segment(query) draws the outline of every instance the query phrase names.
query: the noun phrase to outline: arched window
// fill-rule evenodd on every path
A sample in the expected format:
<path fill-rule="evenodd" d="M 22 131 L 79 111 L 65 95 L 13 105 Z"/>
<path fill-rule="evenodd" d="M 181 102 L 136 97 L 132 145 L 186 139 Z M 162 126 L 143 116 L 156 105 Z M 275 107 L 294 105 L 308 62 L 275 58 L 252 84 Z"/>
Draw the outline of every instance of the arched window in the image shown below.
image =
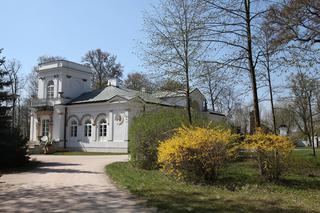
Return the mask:
<path fill-rule="evenodd" d="M 47 98 L 49 99 L 54 98 L 54 83 L 52 80 L 48 82 L 47 87 Z"/>
<path fill-rule="evenodd" d="M 91 135 L 92 125 L 90 120 L 88 120 L 85 122 L 84 129 L 84 136 L 87 137 L 91 137 Z"/>
<path fill-rule="evenodd" d="M 106 137 L 107 135 L 107 123 L 105 119 L 102 119 L 99 123 L 99 136 L 102 137 Z"/>
<path fill-rule="evenodd" d="M 77 123 L 74 119 L 71 123 L 70 131 L 71 135 L 71 137 L 77 137 Z"/>

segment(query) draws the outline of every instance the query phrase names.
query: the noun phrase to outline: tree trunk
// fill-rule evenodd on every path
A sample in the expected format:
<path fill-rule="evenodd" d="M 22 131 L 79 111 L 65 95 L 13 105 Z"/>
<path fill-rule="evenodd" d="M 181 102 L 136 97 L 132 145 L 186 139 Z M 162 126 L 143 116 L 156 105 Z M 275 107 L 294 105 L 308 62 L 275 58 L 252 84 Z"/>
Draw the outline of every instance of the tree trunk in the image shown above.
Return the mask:
<path fill-rule="evenodd" d="M 209 88 L 210 98 L 211 102 L 212 110 L 215 111 L 215 106 L 214 101 L 212 88 L 211 81 L 210 77 L 208 77 Z"/>
<path fill-rule="evenodd" d="M 308 97 L 309 112 L 310 116 L 310 122 L 311 134 L 311 138 L 310 142 L 312 143 L 313 154 L 314 158 L 316 155 L 314 141 L 314 133 L 313 118 L 312 112 L 311 97 L 311 91 L 310 94 Z"/>
<path fill-rule="evenodd" d="M 192 121 L 191 108 L 190 91 L 189 78 L 189 74 L 188 65 L 186 65 L 185 73 L 186 75 L 186 96 L 187 108 L 188 120 L 190 125 L 192 125 Z"/>
<path fill-rule="evenodd" d="M 267 62 L 266 60 L 267 66 L 267 73 L 268 77 L 267 77 L 269 89 L 270 99 L 272 113 L 273 129 L 274 134 L 277 134 L 276 122 L 275 113 L 273 97 L 272 84 L 271 80 L 270 67 L 270 62 L 269 55 L 267 52 L 267 58 L 266 56 Z"/>
<path fill-rule="evenodd" d="M 255 126 L 256 128 L 261 126 L 260 123 L 259 103 L 258 96 L 256 79 L 255 68 L 253 60 L 252 45 L 251 25 L 250 6 L 250 0 L 245 0 L 246 20 L 247 41 L 247 46 L 248 62 L 249 70 L 251 81 L 253 95 L 255 123 Z"/>

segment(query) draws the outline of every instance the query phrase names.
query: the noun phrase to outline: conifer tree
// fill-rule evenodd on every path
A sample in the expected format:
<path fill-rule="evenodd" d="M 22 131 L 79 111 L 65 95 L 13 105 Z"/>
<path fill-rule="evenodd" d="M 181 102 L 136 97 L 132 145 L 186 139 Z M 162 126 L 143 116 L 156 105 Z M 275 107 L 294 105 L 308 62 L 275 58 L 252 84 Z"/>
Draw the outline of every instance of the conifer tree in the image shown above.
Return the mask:
<path fill-rule="evenodd" d="M 28 161 L 27 150 L 26 144 L 27 140 L 22 137 L 18 129 L 13 128 L 11 115 L 13 95 L 9 93 L 9 88 L 12 83 L 9 79 L 8 76 L 9 73 L 2 67 L 5 61 L 5 57 L 0 57 L 0 168 L 9 167 L 13 167 L 18 166 Z M 2 51 L 0 48 L 0 55 Z"/>

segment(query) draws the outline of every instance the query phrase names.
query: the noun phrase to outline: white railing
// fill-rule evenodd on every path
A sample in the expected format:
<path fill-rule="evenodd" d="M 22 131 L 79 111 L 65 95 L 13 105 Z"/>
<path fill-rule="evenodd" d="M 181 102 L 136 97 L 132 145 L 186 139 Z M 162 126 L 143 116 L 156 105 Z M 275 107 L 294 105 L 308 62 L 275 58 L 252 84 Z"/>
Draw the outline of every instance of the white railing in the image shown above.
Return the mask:
<path fill-rule="evenodd" d="M 54 106 L 56 104 L 61 103 L 61 98 L 53 98 L 49 99 L 45 98 L 46 99 L 33 99 L 31 103 L 31 106 L 34 107 L 49 106 Z"/>

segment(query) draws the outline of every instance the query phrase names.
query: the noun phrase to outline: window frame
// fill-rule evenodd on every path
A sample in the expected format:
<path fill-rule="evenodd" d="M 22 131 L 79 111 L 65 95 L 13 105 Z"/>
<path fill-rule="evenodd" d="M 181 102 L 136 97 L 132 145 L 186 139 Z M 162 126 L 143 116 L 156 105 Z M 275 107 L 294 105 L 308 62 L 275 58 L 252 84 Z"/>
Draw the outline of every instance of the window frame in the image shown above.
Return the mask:
<path fill-rule="evenodd" d="M 92 135 L 92 122 L 90 120 L 86 120 L 84 124 L 84 137 L 91 137 Z"/>
<path fill-rule="evenodd" d="M 54 97 L 54 86 L 55 88 L 54 83 L 54 82 L 55 81 L 51 80 L 47 83 L 47 97 L 46 95 L 47 99 L 53 99 Z"/>
<path fill-rule="evenodd" d="M 99 127 L 98 130 L 98 136 L 101 138 L 106 138 L 107 136 L 107 123 L 106 118 L 105 120 L 104 118 L 100 120 L 98 127 Z"/>
<path fill-rule="evenodd" d="M 50 120 L 48 119 L 42 119 L 41 122 L 41 133 L 42 137 L 45 136 L 49 136 L 49 126 Z"/>
<path fill-rule="evenodd" d="M 71 121 L 70 130 L 70 137 L 74 137 L 73 138 L 77 137 L 77 133 L 78 127 L 77 129 L 78 125 L 77 122 L 74 120 Z"/>

